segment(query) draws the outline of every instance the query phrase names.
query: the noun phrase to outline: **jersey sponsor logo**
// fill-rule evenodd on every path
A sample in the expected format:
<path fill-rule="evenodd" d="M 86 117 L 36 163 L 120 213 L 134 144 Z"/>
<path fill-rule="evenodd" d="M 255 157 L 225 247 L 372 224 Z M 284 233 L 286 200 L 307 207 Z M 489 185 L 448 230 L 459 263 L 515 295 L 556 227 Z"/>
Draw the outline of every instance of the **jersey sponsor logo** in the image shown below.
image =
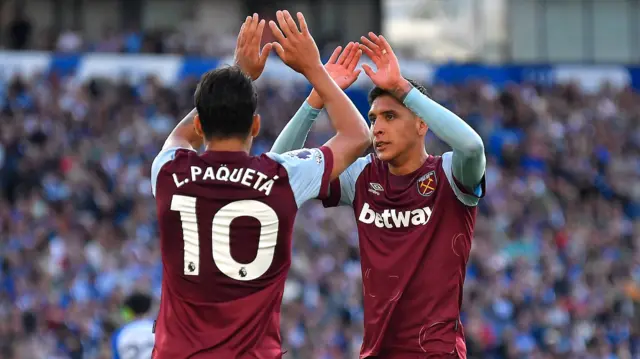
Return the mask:
<path fill-rule="evenodd" d="M 372 194 L 378 195 L 385 190 L 384 189 L 379 183 L 369 183 L 369 192 L 374 193 Z"/>
<path fill-rule="evenodd" d="M 427 197 L 432 195 L 436 189 L 437 185 L 437 178 L 434 170 L 429 172 L 418 179 L 417 184 L 417 189 L 419 194 L 423 196 Z"/>
<path fill-rule="evenodd" d="M 395 209 L 386 209 L 379 213 L 374 211 L 369 204 L 365 202 L 359 215 L 358 220 L 366 224 L 373 224 L 379 228 L 407 228 L 411 226 L 419 226 L 427 224 L 432 214 L 431 208 L 427 207 L 411 210 L 400 211 Z"/>

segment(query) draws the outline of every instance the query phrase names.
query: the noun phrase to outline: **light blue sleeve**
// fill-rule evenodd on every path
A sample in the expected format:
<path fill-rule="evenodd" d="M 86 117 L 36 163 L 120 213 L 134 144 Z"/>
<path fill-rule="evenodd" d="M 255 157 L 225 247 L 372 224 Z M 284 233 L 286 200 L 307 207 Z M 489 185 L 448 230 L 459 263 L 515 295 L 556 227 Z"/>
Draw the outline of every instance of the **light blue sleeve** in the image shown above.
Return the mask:
<path fill-rule="evenodd" d="M 450 186 L 453 190 L 458 200 L 465 205 L 470 207 L 474 207 L 478 205 L 480 199 L 484 197 L 484 177 L 481 182 L 481 183 L 476 186 L 473 192 L 471 192 L 462 188 L 456 183 L 456 179 L 452 170 L 453 156 L 453 152 L 447 152 L 442 155 L 442 166 Z"/>
<path fill-rule="evenodd" d="M 299 207 L 305 202 L 310 199 L 325 196 L 328 192 L 329 183 L 333 165 L 333 156 L 331 150 L 327 147 L 306 149 L 301 149 L 280 154 L 269 152 L 266 155 L 284 167 L 287 172 L 290 185 L 294 195 L 297 206 Z"/>
<path fill-rule="evenodd" d="M 475 191 L 481 183 L 485 173 L 486 161 L 483 142 L 480 136 L 461 118 L 449 110 L 423 94 L 414 87 L 404 99 L 404 104 L 426 123 L 430 130 L 439 138 L 452 147 L 453 151 L 451 165 L 452 174 L 462 185 L 471 190 Z"/>
<path fill-rule="evenodd" d="M 343 205 L 348 206 L 352 206 L 355 197 L 356 187 L 356 183 L 359 177 L 365 168 L 372 160 L 372 155 L 367 155 L 367 156 L 359 158 L 342 173 L 340 174 L 339 178 L 330 184 L 329 193 L 327 198 L 323 199 L 323 203 L 325 207 L 334 207 Z M 371 186 L 375 186 L 377 184 L 370 184 Z"/>
<path fill-rule="evenodd" d="M 302 105 L 278 136 L 271 149 L 271 152 L 282 153 L 302 148 L 314 122 L 321 110 L 313 108 L 307 101 L 304 101 Z"/>
<path fill-rule="evenodd" d="M 155 198 L 156 192 L 156 184 L 158 176 L 163 166 L 168 162 L 174 159 L 176 151 L 183 149 L 187 149 L 182 147 L 171 147 L 173 148 L 164 149 L 157 155 L 152 164 L 151 173 L 151 179 L 152 193 Z"/>

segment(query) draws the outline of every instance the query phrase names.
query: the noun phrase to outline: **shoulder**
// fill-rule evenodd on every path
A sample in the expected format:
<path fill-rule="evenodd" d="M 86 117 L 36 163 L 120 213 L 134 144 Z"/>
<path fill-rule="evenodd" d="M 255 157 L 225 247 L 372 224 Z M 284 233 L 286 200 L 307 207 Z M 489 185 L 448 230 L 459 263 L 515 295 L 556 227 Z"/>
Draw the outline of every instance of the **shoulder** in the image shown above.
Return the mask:
<path fill-rule="evenodd" d="M 303 162 L 310 161 L 315 161 L 321 164 L 326 154 L 324 150 L 319 148 L 305 148 L 296 150 L 287 152 L 280 154 L 272 152 L 269 152 L 263 155 L 269 158 L 277 163 L 284 165 L 295 165 Z"/>
<path fill-rule="evenodd" d="M 330 166 L 332 162 L 332 154 L 330 149 L 324 146 L 320 148 L 305 148 L 287 152 L 280 154 L 272 152 L 265 153 L 262 157 L 267 158 L 285 169 L 285 170 L 290 177 L 298 174 L 305 174 L 312 175 L 318 172 L 322 172 L 328 165 Z"/>
<path fill-rule="evenodd" d="M 353 180 L 357 180 L 365 171 L 370 170 L 384 170 L 385 166 L 383 162 L 378 159 L 374 154 L 369 154 L 365 156 L 359 158 L 343 173 L 353 177 Z"/>
<path fill-rule="evenodd" d="M 176 163 L 189 158 L 198 156 L 198 154 L 195 150 L 179 147 L 174 147 L 161 150 L 155 158 L 152 166 L 159 170 L 165 165 L 169 163 Z"/>
<path fill-rule="evenodd" d="M 453 152 L 447 152 L 442 155 L 440 162 L 441 164 L 439 167 L 446 177 L 450 188 L 452 189 L 455 195 L 460 202 L 469 207 L 474 207 L 478 205 L 480 199 L 484 198 L 485 192 L 485 177 L 482 178 L 480 183 L 477 188 L 473 192 L 466 190 L 464 186 L 458 183 L 458 180 L 453 176 L 452 165 Z"/>

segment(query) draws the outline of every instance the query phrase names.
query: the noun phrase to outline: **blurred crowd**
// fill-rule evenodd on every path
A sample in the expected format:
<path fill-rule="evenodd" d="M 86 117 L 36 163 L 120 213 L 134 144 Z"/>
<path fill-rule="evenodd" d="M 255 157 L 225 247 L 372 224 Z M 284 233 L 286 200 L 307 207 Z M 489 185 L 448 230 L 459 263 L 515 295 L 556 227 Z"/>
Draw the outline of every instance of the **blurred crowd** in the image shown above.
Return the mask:
<path fill-rule="evenodd" d="M 482 135 L 488 155 L 487 196 L 481 203 L 467 276 L 463 308 L 469 358 L 555 358 L 616 359 L 640 358 L 640 221 L 640 95 L 629 89 L 614 89 L 605 84 L 598 93 L 586 93 L 571 85 L 547 88 L 515 83 L 500 90 L 478 80 L 459 86 L 433 84 L 430 89 L 433 98 L 458 113 Z M 166 88 L 152 78 L 136 86 L 97 79 L 84 83 L 52 74 L 7 80 L 0 85 L 0 358 L 110 358 L 110 333 L 130 319 L 122 300 L 135 290 L 153 295 L 156 311 L 160 293 L 161 267 L 154 201 L 150 189 L 150 165 L 170 130 L 192 107 L 196 79 L 184 79 L 180 85 Z M 307 203 L 298 214 L 294 238 L 294 254 L 282 309 L 282 332 L 289 358 L 336 359 L 357 357 L 362 337 L 361 273 L 354 218 L 349 208 L 325 209 L 318 203 Z M 263 130 L 253 149 L 255 153 L 268 151 L 273 140 L 306 96 L 307 88 L 259 83 Z M 306 146 L 320 146 L 333 132 L 321 115 Z M 448 148 L 432 135 L 427 139 L 428 152 L 440 154 Z"/>

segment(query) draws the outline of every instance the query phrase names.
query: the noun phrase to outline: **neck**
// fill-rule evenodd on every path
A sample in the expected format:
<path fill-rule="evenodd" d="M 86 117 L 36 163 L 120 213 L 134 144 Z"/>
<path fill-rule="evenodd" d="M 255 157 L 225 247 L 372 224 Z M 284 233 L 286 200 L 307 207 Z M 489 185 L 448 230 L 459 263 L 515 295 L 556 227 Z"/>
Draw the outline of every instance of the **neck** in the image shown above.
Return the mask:
<path fill-rule="evenodd" d="M 420 149 L 415 149 L 407 151 L 392 160 L 388 162 L 389 166 L 389 170 L 391 174 L 396 175 L 406 175 L 411 173 L 419 169 L 424 163 L 428 156 L 423 144 Z"/>
<path fill-rule="evenodd" d="M 251 141 L 243 139 L 237 138 L 227 138 L 223 139 L 214 139 L 206 141 L 206 150 L 209 151 L 239 152 L 245 152 L 249 153 L 251 146 Z"/>

